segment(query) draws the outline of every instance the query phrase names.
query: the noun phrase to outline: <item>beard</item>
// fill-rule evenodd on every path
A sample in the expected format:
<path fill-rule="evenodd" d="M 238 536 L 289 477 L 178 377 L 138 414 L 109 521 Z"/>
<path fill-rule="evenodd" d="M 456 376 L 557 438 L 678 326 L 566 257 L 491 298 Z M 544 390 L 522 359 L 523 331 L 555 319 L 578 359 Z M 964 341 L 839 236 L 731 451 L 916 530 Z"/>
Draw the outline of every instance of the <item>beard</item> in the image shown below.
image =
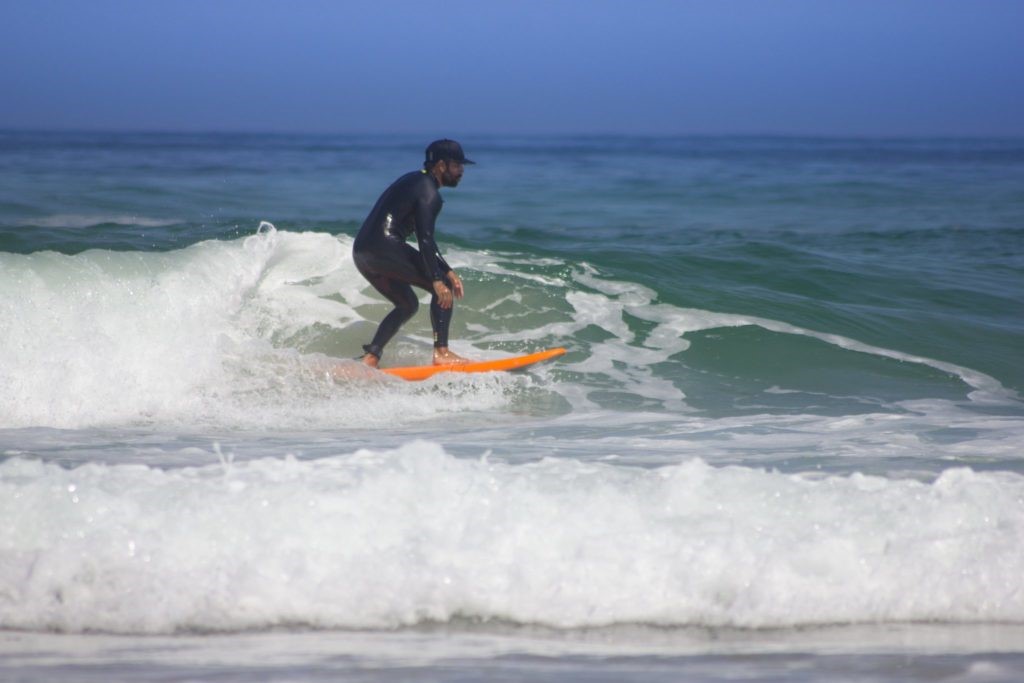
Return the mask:
<path fill-rule="evenodd" d="M 461 180 L 461 174 L 457 175 L 446 169 L 442 175 L 441 180 L 443 187 L 456 187 Z"/>

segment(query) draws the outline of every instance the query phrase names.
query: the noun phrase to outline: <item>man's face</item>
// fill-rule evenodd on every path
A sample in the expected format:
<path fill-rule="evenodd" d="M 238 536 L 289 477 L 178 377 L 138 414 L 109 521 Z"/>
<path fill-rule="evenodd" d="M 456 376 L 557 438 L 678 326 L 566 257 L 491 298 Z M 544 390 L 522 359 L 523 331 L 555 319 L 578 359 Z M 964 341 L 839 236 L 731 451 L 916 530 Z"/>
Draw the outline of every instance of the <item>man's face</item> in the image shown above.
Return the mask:
<path fill-rule="evenodd" d="M 464 165 L 460 162 L 452 160 L 441 161 L 443 168 L 441 176 L 441 182 L 443 187 L 456 187 L 459 183 L 462 177 L 464 170 Z"/>

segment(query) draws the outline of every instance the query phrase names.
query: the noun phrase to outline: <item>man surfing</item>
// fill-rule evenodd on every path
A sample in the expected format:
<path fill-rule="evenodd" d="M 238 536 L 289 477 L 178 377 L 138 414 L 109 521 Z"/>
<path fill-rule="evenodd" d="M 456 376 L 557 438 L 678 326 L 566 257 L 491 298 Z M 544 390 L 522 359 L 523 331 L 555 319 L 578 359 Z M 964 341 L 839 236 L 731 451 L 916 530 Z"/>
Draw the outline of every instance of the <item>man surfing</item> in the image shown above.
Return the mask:
<path fill-rule="evenodd" d="M 394 336 L 400 327 L 416 313 L 419 303 L 412 285 L 432 293 L 430 315 L 434 339 L 433 365 L 463 364 L 469 361 L 448 349 L 448 333 L 453 311 L 454 300 L 464 296 L 463 282 L 441 255 L 434 239 L 435 222 L 444 202 L 438 190 L 442 187 L 457 187 L 462 177 L 465 165 L 476 163 L 466 158 L 460 143 L 444 138 L 433 142 L 426 148 L 423 169 L 402 175 L 383 192 L 361 227 L 353 246 L 353 259 L 359 271 L 394 307 L 379 325 L 371 343 L 363 346 L 365 353 L 361 361 L 372 367 L 378 366 L 384 347 Z M 408 244 L 407 240 L 415 232 L 418 250 Z"/>

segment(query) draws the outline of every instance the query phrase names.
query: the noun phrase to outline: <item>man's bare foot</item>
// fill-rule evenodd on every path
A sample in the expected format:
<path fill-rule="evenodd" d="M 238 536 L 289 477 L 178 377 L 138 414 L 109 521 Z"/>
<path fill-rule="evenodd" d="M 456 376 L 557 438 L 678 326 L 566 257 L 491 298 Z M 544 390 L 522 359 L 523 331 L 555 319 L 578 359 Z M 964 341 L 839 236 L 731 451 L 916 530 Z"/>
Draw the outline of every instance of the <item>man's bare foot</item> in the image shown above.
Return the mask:
<path fill-rule="evenodd" d="M 379 359 L 376 355 L 370 353 L 366 353 L 362 359 L 362 363 L 370 367 L 376 368 L 378 367 Z"/>
<path fill-rule="evenodd" d="M 471 363 L 472 361 L 456 354 L 446 347 L 444 348 L 435 348 L 433 355 L 433 365 L 459 365 Z"/>

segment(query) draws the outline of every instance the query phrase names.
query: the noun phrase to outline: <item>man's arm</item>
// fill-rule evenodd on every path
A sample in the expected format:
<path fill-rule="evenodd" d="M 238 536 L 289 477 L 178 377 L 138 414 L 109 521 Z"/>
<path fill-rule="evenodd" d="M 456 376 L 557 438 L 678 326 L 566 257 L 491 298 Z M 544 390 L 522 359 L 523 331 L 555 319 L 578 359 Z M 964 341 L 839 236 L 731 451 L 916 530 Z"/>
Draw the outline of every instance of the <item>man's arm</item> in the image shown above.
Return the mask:
<path fill-rule="evenodd" d="M 440 213 L 441 200 L 439 195 L 434 191 L 429 193 L 423 192 L 416 198 L 415 213 L 415 231 L 420 255 L 426 272 L 433 282 L 444 281 L 443 275 L 452 270 L 441 256 L 434 238 L 436 216 Z"/>

